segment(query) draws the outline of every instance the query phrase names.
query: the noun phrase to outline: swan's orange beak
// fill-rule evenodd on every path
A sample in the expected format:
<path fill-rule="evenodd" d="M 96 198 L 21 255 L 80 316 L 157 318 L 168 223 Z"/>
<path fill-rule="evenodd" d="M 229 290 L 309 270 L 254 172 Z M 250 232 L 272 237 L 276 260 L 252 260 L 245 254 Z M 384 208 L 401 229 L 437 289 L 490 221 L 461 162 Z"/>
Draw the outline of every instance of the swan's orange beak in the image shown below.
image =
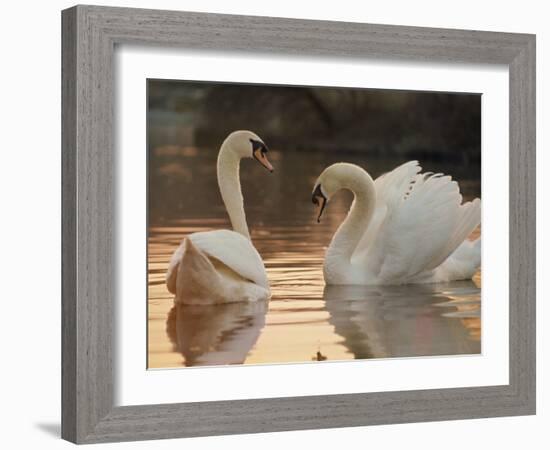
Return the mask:
<path fill-rule="evenodd" d="M 263 150 L 266 148 L 264 147 L 255 150 L 253 153 L 254 158 L 263 166 L 268 170 L 273 173 L 273 167 L 267 158 L 266 154 L 268 150 Z"/>

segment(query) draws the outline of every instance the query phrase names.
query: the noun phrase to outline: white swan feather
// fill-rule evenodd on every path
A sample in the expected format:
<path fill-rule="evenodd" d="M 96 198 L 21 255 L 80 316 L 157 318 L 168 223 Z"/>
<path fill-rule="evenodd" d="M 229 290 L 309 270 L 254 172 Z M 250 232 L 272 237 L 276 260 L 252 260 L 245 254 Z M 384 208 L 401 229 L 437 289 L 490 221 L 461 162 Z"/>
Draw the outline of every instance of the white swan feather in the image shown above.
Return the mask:
<path fill-rule="evenodd" d="M 263 262 L 259 254 L 250 241 L 240 234 L 229 230 L 215 230 L 211 231 L 193 233 L 186 238 L 190 239 L 196 248 L 212 259 L 219 261 L 245 280 L 252 282 L 269 290 L 269 285 Z M 178 248 L 173 254 L 170 261 L 167 272 L 167 283 L 169 291 L 174 294 L 176 293 L 176 285 L 175 280 L 179 264 L 184 254 L 185 248 L 185 238 Z"/>

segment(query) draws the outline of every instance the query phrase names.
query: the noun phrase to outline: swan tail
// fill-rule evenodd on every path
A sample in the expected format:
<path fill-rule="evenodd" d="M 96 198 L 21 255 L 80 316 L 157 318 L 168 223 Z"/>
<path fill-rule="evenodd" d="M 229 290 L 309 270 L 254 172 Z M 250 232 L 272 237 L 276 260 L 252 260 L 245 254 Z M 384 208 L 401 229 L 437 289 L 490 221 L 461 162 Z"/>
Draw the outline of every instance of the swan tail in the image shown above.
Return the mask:
<path fill-rule="evenodd" d="M 211 292 L 219 283 L 219 277 L 211 260 L 192 243 L 191 239 L 186 238 L 182 244 L 183 250 L 180 261 L 177 268 L 175 296 L 175 303 L 203 303 L 207 300 L 204 295 L 205 292 Z"/>
<path fill-rule="evenodd" d="M 481 237 L 473 241 L 465 240 L 441 266 L 436 269 L 436 279 L 443 281 L 468 280 L 473 277 L 481 265 Z"/>
<path fill-rule="evenodd" d="M 467 240 L 468 237 L 481 222 L 481 201 L 477 198 L 472 201 L 465 203 L 459 207 L 460 214 L 453 231 L 444 249 L 431 263 L 427 269 L 434 269 L 445 262 L 448 258 L 453 256 L 459 249 L 469 248 L 470 241 Z"/>
<path fill-rule="evenodd" d="M 463 212 L 460 219 L 453 237 L 455 243 L 457 247 L 470 235 L 481 222 L 481 201 L 477 198 L 461 206 Z"/>
<path fill-rule="evenodd" d="M 168 288 L 168 292 L 170 292 L 170 294 L 176 294 L 176 280 L 177 276 L 176 275 L 177 271 L 171 271 L 166 277 L 166 287 Z"/>
<path fill-rule="evenodd" d="M 457 249 L 450 257 L 468 264 L 471 268 L 474 273 L 481 265 L 481 238 L 479 238 L 474 241 L 465 240 Z"/>
<path fill-rule="evenodd" d="M 193 274 L 197 274 L 199 270 L 213 270 L 214 268 L 212 263 L 204 252 L 193 243 L 189 236 L 183 240 L 178 248 L 174 252 L 172 256 L 167 270 L 166 279 L 167 290 L 171 293 L 177 296 L 178 284 L 178 279 L 181 283 L 181 277 L 188 278 Z M 182 267 L 184 275 L 179 274 Z"/>
<path fill-rule="evenodd" d="M 474 254 L 472 256 L 471 261 L 473 264 L 473 270 L 472 277 L 476 271 L 481 267 L 481 260 L 482 256 L 481 249 L 481 237 L 478 237 L 473 243 L 473 250 Z"/>
<path fill-rule="evenodd" d="M 167 288 L 169 292 L 175 295 L 176 293 L 177 272 L 184 252 L 186 247 L 186 241 L 189 239 L 184 239 L 179 246 L 174 252 L 171 257 L 167 270 L 166 277 L 166 282 Z"/>
<path fill-rule="evenodd" d="M 177 267 L 178 269 L 179 263 L 177 263 L 177 264 L 173 269 L 168 271 L 166 277 L 166 284 L 167 288 L 170 293 L 175 295 L 176 293 Z"/>

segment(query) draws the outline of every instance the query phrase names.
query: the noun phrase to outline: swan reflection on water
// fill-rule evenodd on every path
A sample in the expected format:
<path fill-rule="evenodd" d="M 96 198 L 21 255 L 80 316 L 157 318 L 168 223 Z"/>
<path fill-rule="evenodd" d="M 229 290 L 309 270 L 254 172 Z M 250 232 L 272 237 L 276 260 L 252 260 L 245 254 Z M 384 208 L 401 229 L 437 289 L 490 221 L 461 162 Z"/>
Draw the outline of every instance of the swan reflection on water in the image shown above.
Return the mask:
<path fill-rule="evenodd" d="M 312 348 L 313 357 L 302 358 L 302 361 L 320 361 L 331 360 L 469 354 L 480 354 L 480 289 L 471 281 L 453 283 L 397 286 L 326 286 L 323 293 L 324 307 L 315 315 L 326 315 L 326 323 L 333 328 L 333 334 L 348 356 L 335 355 L 326 347 Z M 269 307 L 273 304 L 273 315 L 282 302 L 276 300 L 271 302 L 241 303 L 214 305 L 177 305 L 172 308 L 166 321 L 167 333 L 175 351 L 183 356 L 183 366 L 205 366 L 242 364 L 249 361 L 251 352 L 257 351 L 258 340 L 264 329 Z M 276 339 L 290 352 L 298 343 L 286 342 L 285 336 L 293 335 L 290 327 L 297 326 L 288 322 L 287 327 L 281 326 Z"/>
<path fill-rule="evenodd" d="M 326 286 L 323 295 L 329 316 L 329 322 L 335 327 L 335 332 L 344 339 L 343 343 L 356 359 L 436 355 L 471 354 L 480 353 L 480 289 L 471 281 L 460 281 L 442 285 L 434 284 L 405 285 L 401 286 Z"/>
<path fill-rule="evenodd" d="M 244 363 L 249 351 L 255 344 L 265 324 L 265 317 L 267 310 L 267 301 L 261 301 L 250 303 L 237 303 L 214 305 L 175 305 L 171 310 L 167 319 L 167 333 L 176 350 L 184 357 L 184 366 L 228 365 Z"/>

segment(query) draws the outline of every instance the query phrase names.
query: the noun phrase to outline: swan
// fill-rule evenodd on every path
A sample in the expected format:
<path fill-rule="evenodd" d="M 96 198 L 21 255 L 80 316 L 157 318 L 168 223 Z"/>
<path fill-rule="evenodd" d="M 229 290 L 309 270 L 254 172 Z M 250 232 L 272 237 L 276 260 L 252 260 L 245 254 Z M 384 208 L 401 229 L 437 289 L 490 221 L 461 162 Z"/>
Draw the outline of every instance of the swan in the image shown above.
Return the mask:
<path fill-rule="evenodd" d="M 379 177 L 374 181 L 366 171 L 357 165 L 346 163 L 336 163 L 326 168 L 316 181 L 312 195 L 312 202 L 320 207 L 318 222 L 331 197 L 341 189 L 350 190 L 354 195 L 354 200 L 346 218 L 336 232 L 327 250 L 323 267 L 325 283 L 329 285 L 396 285 L 414 283 L 435 283 L 471 279 L 481 264 L 481 240 L 470 241 L 466 238 L 481 222 L 481 203 L 478 198 L 463 204 L 458 185 L 451 177 L 442 174 L 422 173 L 418 161 L 410 161 Z"/>
<path fill-rule="evenodd" d="M 262 140 L 252 131 L 241 130 L 230 133 L 220 147 L 217 162 L 217 177 L 220 192 L 234 230 L 219 230 L 194 233 L 186 237 L 172 255 L 166 274 L 166 284 L 169 291 L 175 295 L 175 304 L 215 304 L 245 301 L 257 301 L 270 299 L 271 294 L 263 261 L 251 241 L 244 211 L 239 175 L 240 159 L 245 158 L 253 158 L 272 173 L 273 168 L 266 156 L 268 149 Z"/>

